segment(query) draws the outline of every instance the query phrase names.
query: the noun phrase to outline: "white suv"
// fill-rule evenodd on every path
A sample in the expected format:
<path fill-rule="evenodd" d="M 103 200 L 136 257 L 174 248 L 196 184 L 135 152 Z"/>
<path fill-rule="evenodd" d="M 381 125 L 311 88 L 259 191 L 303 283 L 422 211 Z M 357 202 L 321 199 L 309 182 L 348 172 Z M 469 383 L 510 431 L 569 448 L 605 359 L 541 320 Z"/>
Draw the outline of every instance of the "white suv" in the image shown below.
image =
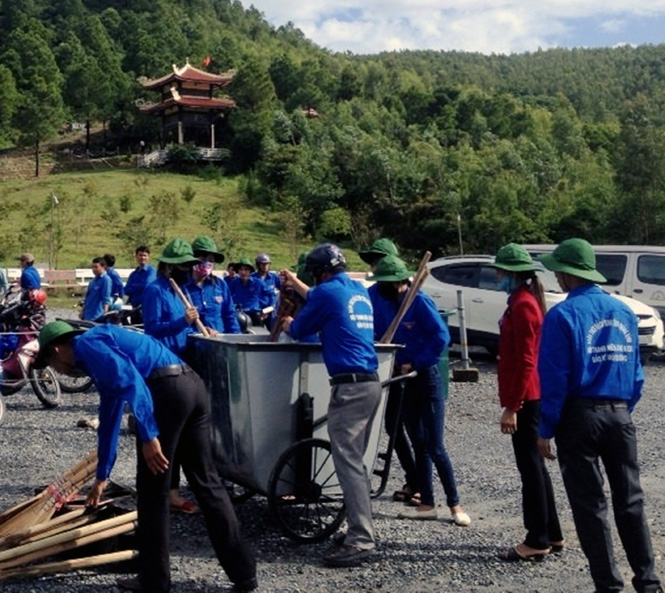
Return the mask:
<path fill-rule="evenodd" d="M 468 345 L 482 346 L 492 353 L 498 352 L 499 329 L 498 322 L 506 307 L 507 294 L 498 288 L 495 268 L 491 267 L 494 257 L 485 255 L 472 255 L 440 258 L 428 264 L 429 274 L 422 288 L 435 302 L 439 310 L 446 311 L 457 310 L 457 291 L 462 290 Z M 627 304 L 638 318 L 641 357 L 644 362 L 650 355 L 662 350 L 664 346 L 663 323 L 657 310 L 632 298 L 616 295 L 611 295 Z M 561 292 L 553 273 L 544 269 L 540 276 L 546 290 L 546 301 L 548 308 L 563 300 L 566 295 Z M 448 321 L 453 342 L 459 343 L 459 321 L 457 315 L 451 315 Z"/>

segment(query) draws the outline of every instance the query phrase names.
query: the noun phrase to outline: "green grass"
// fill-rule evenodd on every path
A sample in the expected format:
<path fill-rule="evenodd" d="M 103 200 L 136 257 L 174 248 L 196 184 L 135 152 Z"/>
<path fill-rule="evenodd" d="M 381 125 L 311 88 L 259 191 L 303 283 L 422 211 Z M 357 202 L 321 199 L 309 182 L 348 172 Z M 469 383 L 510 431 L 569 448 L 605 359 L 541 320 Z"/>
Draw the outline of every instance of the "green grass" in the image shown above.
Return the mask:
<path fill-rule="evenodd" d="M 244 256 L 253 260 L 258 252 L 268 252 L 273 260 L 273 269 L 293 265 L 298 253 L 310 249 L 314 244 L 290 245 L 282 233 L 279 214 L 246 205 L 238 190 L 238 178 L 205 179 L 195 176 L 148 172 L 134 169 L 111 170 L 55 174 L 36 179 L 4 181 L 0 190 L 0 236 L 4 237 L 0 251 L 0 264 L 6 267 L 16 267 L 18 253 L 29 251 L 35 255 L 37 265 L 47 265 L 49 249 L 56 243 L 48 229 L 52 217 L 62 234 L 57 256 L 57 269 L 88 267 L 92 258 L 107 252 L 116 254 L 116 267 L 133 267 L 134 242 L 124 241 L 117 237 L 117 232 L 127 226 L 129 220 L 145 214 L 147 219 L 151 216 L 150 197 L 172 194 L 177 205 L 177 216 L 172 211 L 151 222 L 151 231 L 163 233 L 167 241 L 177 236 L 190 240 L 201 234 L 213 236 L 221 247 L 225 239 L 233 239 L 232 248 L 222 248 L 229 260 Z M 224 232 L 213 232 L 205 223 L 205 211 L 220 208 L 228 225 Z M 346 251 L 352 269 L 365 269 L 357 254 Z M 188 186 L 196 193 L 188 204 L 181 194 Z M 153 258 L 161 252 L 161 245 L 152 243 Z M 50 196 L 54 192 L 60 203 L 52 208 Z M 129 210 L 121 212 L 123 201 Z"/>

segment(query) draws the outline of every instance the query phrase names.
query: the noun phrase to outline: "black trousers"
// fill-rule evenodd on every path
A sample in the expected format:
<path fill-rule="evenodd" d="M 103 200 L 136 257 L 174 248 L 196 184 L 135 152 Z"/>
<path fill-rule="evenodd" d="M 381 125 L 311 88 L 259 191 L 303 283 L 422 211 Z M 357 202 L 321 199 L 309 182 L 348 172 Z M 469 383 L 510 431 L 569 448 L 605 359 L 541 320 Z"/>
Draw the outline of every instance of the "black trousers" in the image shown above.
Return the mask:
<path fill-rule="evenodd" d="M 232 582 L 244 585 L 256 576 L 256 564 L 254 556 L 241 537 L 239 526 L 232 504 L 213 463 L 210 433 L 209 402 L 204 384 L 195 372 L 148 381 L 153 398 L 155 418 L 160 432 L 159 439 L 164 455 L 172 462 L 177 450 L 184 472 L 202 510 L 209 537 L 219 562 Z M 172 470 L 154 476 L 147 467 L 141 449 L 141 443 L 137 441 L 138 540 L 139 550 L 139 578 L 145 592 L 168 593 L 170 586 L 169 549 L 169 489 Z"/>
<path fill-rule="evenodd" d="M 560 467 L 572 511 L 578 537 L 588 561 L 597 593 L 615 592 L 623 590 L 623 582 L 615 563 L 610 528 L 607 518 L 607 502 L 603 489 L 603 481 L 599 461 L 602 461 L 610 486 L 616 526 L 629 563 L 634 574 L 632 584 L 638 592 L 657 592 L 660 582 L 655 573 L 652 546 L 644 511 L 644 496 L 640 483 L 635 428 L 625 403 L 588 405 L 589 400 L 577 401 L 571 398 L 564 408 L 556 433 L 556 442 Z"/>
<path fill-rule="evenodd" d="M 404 382 L 398 382 L 390 385 L 386 406 L 384 420 L 385 429 L 388 435 L 395 434 L 394 441 L 394 450 L 397 456 L 401 466 L 405 473 L 405 484 L 411 488 L 414 492 L 418 492 L 418 482 L 414 454 L 412 450 L 411 444 L 407 436 L 406 430 L 403 419 L 403 414 L 400 408 L 404 386 Z"/>
<path fill-rule="evenodd" d="M 517 413 L 517 430 L 512 436 L 512 443 L 517 466 L 521 477 L 522 487 L 522 505 L 524 525 L 527 532 L 524 542 L 527 546 L 541 550 L 549 547 L 550 542 L 560 542 L 563 538 L 557 512 L 551 480 L 543 458 L 537 447 L 539 418 L 540 418 L 540 400 L 526 401 Z"/>

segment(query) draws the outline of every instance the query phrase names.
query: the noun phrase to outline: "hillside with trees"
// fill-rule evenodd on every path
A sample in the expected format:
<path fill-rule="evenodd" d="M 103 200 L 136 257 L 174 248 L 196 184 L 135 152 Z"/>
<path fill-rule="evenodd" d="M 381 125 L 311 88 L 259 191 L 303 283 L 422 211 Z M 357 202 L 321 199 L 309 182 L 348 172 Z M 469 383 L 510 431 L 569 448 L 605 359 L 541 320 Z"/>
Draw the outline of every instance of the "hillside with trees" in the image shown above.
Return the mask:
<path fill-rule="evenodd" d="M 236 177 L 248 206 L 276 211 L 294 236 L 313 241 L 332 240 L 358 249 L 380 234 L 390 236 L 408 253 L 431 249 L 435 254 L 458 253 L 458 216 L 466 251 L 487 252 L 508 241 L 545 242 L 580 234 L 595 243 L 665 243 L 665 45 L 598 49 L 551 50 L 511 56 L 425 51 L 409 51 L 371 55 L 334 54 L 316 46 L 291 24 L 276 28 L 268 25 L 259 11 L 229 0 L 0 0 L 0 146 L 10 149 L 27 145 L 36 152 L 69 121 L 97 122 L 104 128 L 104 141 L 127 151 L 142 139 L 157 141 L 156 122 L 139 115 L 136 101 L 145 99 L 139 79 L 158 77 L 187 59 L 198 66 L 208 56 L 210 72 L 237 71 L 233 83 L 223 90 L 236 100 L 223 141 L 230 152 L 221 173 Z"/>

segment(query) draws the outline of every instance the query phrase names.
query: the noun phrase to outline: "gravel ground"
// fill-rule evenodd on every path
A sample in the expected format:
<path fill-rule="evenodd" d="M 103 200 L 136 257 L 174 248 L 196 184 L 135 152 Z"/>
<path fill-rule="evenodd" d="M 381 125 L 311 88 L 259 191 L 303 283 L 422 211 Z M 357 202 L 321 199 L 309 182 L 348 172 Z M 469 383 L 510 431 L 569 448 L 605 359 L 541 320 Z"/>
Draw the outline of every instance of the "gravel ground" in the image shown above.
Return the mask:
<path fill-rule="evenodd" d="M 499 434 L 500 409 L 497 402 L 495 364 L 479 355 L 473 360 L 480 373 L 479 383 L 451 383 L 446 422 L 446 443 L 452 459 L 463 505 L 473 520 L 470 528 L 460 528 L 447 521 L 447 509 L 443 508 L 440 521 L 412 522 L 395 519 L 401 505 L 392 501 L 390 494 L 402 484 L 401 472 L 394 466 L 386 491 L 373 504 L 379 552 L 360 568 L 327 569 L 320 562 L 330 544 L 299 545 L 281 535 L 271 518 L 265 497 L 256 496 L 236 507 L 244 532 L 257 554 L 260 591 L 275 593 L 380 592 L 414 593 L 419 592 L 562 592 L 592 591 L 593 586 L 575 534 L 557 463 L 549 464 L 556 491 L 560 514 L 568 544 L 564 553 L 540 563 L 505 564 L 495 558 L 500 549 L 518 543 L 523 537 L 518 479 L 509 438 Z M 94 430 L 76 427 L 77 420 L 96 416 L 96 393 L 65 395 L 63 404 L 55 410 L 45 410 L 29 388 L 6 398 L 7 412 L 0 430 L 0 511 L 22 501 L 78 461 L 96 443 Z M 665 484 L 664 443 L 665 403 L 661 387 L 665 382 L 665 364 L 653 361 L 647 365 L 645 394 L 634 415 L 638 433 L 643 485 L 647 495 L 647 514 L 660 573 L 665 575 Z M 172 593 L 212 592 L 217 593 L 233 591 L 212 553 L 201 516 L 176 516 L 172 519 Z M 1 583 L 6 593 L 64 593 L 112 590 L 118 573 L 109 568 Z M 123 434 L 113 477 L 119 483 L 134 485 L 134 438 Z M 628 584 L 631 574 L 618 541 L 616 547 L 621 570 Z M 438 482 L 435 492 L 440 504 L 445 499 Z"/>

